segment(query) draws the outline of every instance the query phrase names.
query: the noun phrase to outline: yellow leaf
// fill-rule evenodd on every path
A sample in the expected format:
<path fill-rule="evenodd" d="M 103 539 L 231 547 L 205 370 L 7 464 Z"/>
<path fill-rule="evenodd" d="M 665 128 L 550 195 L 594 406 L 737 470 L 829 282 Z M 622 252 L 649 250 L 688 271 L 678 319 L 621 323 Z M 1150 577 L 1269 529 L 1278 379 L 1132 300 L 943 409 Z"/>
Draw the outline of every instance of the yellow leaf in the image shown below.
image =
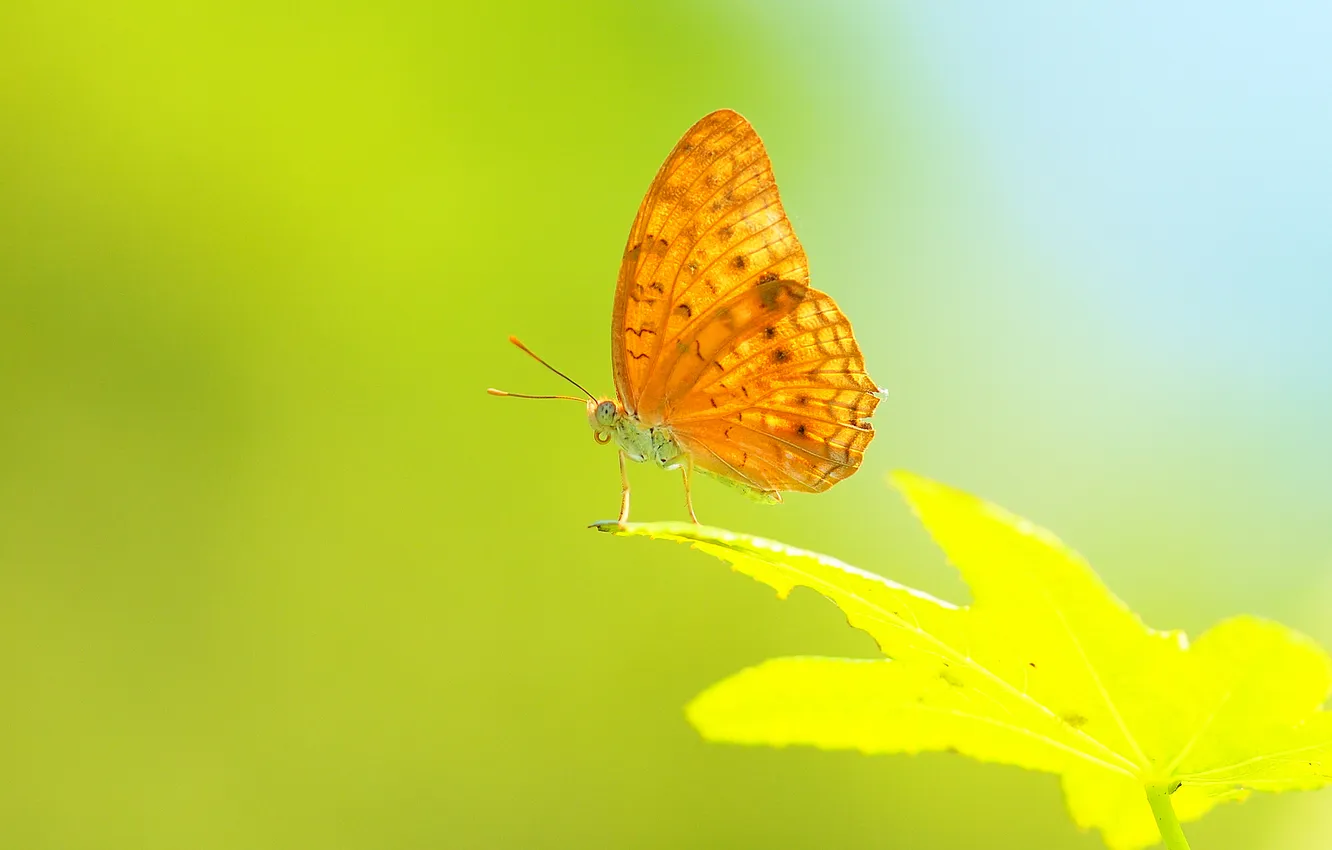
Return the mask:
<path fill-rule="evenodd" d="M 1195 820 L 1221 801 L 1241 799 L 1250 792 L 1317 788 L 1332 780 L 1332 715 L 1321 710 L 1332 680 L 1328 657 L 1314 642 L 1280 625 L 1244 615 L 1219 623 L 1190 645 L 1184 633 L 1150 630 L 1108 590 L 1084 560 L 1049 533 L 976 497 L 911 474 L 897 473 L 895 483 L 972 590 L 974 603 L 964 609 L 821 555 L 718 529 L 679 523 L 601 525 L 604 531 L 685 542 L 786 595 L 795 587 L 812 588 L 839 606 L 852 626 L 871 634 L 886 657 L 880 661 L 805 657 L 773 659 L 715 684 L 689 704 L 688 719 L 706 739 L 748 744 L 803 745 L 877 753 L 956 751 L 977 759 L 1060 774 L 1071 816 L 1080 827 L 1098 829 L 1111 848 L 1141 848 L 1161 840 L 1146 791 L 1176 788 L 1169 801 L 1180 820 Z"/>

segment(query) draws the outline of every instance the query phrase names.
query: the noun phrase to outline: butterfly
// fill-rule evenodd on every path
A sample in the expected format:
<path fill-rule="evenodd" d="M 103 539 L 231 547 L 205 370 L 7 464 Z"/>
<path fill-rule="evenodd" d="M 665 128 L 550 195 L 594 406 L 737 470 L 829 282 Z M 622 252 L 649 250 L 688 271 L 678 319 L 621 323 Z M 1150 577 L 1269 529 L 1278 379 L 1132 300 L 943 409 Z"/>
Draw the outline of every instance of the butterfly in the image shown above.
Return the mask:
<path fill-rule="evenodd" d="M 618 445 L 622 490 L 619 522 L 629 520 L 630 492 L 626 460 L 682 470 L 686 507 L 697 524 L 690 488 L 692 471 L 702 472 L 765 502 L 778 502 L 782 491 L 821 492 L 856 472 L 874 433 L 870 419 L 883 393 L 869 377 L 848 319 L 829 296 L 811 287 L 806 255 L 781 204 L 769 157 L 754 128 L 736 112 L 721 109 L 704 117 L 685 133 L 660 168 L 640 206 L 623 253 L 611 321 L 612 357 L 616 397 L 598 398 L 512 337 L 509 341 L 582 391 L 587 397 L 526 395 L 490 389 L 492 395 L 584 401 L 595 440 Z"/>

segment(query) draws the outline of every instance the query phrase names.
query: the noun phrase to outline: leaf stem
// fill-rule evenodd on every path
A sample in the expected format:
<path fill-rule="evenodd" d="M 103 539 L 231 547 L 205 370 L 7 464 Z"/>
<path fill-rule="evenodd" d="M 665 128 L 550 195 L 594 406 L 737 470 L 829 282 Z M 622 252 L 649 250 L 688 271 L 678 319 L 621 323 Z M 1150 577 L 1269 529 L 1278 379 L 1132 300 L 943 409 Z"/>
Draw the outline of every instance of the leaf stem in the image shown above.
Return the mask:
<path fill-rule="evenodd" d="M 1189 846 L 1170 801 L 1170 796 L 1179 785 L 1175 784 L 1153 784 L 1146 786 L 1147 798 L 1167 850 L 1189 850 Z"/>

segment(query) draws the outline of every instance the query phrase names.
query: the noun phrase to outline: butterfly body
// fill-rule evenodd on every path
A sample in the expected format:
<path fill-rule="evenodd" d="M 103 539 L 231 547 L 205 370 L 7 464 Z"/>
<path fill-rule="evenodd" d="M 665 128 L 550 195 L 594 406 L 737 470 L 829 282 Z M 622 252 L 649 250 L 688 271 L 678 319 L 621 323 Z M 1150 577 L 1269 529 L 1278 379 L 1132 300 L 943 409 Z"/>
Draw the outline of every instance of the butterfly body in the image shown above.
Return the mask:
<path fill-rule="evenodd" d="M 628 459 L 637 462 L 652 462 L 666 470 L 678 468 L 682 464 L 683 453 L 671 433 L 670 427 L 664 424 L 650 425 L 644 424 L 635 416 L 626 412 L 621 404 L 609 399 L 588 402 L 589 421 L 599 442 L 614 441 Z M 614 418 L 599 413 L 613 408 Z"/>
<path fill-rule="evenodd" d="M 691 519 L 690 475 L 695 468 L 764 502 L 780 501 L 780 491 L 822 492 L 855 472 L 873 435 L 870 419 L 882 393 L 868 375 L 849 322 L 829 296 L 810 286 L 807 258 L 783 209 L 767 153 L 752 126 L 734 111 L 720 110 L 704 117 L 685 133 L 661 167 L 639 209 L 623 253 L 612 316 L 612 356 L 616 393 L 613 399 L 588 398 L 588 418 L 598 442 L 617 444 L 622 478 L 621 522 L 629 513 L 628 460 L 681 469 Z"/>

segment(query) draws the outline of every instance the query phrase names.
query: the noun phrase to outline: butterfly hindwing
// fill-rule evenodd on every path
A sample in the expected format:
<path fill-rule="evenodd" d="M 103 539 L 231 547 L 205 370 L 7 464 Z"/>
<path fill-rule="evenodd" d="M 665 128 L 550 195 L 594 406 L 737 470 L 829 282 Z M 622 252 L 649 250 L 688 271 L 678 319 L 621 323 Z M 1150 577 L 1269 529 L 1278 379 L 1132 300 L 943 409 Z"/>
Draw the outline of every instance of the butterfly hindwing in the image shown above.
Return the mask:
<path fill-rule="evenodd" d="M 773 324 L 759 324 L 702 375 L 688 394 L 674 408 L 668 421 L 683 446 L 705 443 L 714 449 L 711 453 L 767 485 L 762 489 L 823 490 L 855 471 L 873 434 L 870 419 L 879 399 L 847 320 L 828 295 L 809 289 L 799 306 Z"/>

